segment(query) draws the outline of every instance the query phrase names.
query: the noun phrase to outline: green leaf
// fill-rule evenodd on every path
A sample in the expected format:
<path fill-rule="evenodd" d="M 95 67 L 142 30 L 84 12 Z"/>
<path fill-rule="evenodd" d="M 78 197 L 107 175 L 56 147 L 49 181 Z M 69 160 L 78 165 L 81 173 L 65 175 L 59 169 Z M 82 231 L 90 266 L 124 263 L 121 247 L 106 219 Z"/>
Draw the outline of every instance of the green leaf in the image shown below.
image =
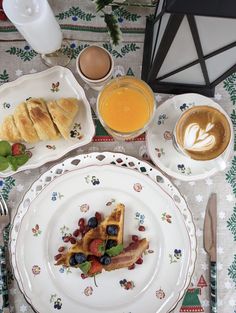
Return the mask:
<path fill-rule="evenodd" d="M 9 81 L 9 75 L 5 69 L 1 75 L 0 73 L 0 83 L 2 83 L 0 84 L 5 83 Z"/>
<path fill-rule="evenodd" d="M 80 270 L 86 275 L 89 271 L 91 267 L 91 262 L 87 261 L 82 263 L 79 265 Z"/>
<path fill-rule="evenodd" d="M 110 34 L 112 41 L 114 45 L 118 45 L 121 38 L 121 33 L 116 17 L 112 14 L 105 14 L 104 16 L 104 20 L 107 26 L 109 34 Z"/>
<path fill-rule="evenodd" d="M 116 16 L 118 17 L 122 17 L 128 21 L 132 21 L 134 22 L 138 20 L 138 19 L 142 16 L 135 13 L 131 13 L 122 7 L 119 7 L 113 11 Z"/>
<path fill-rule="evenodd" d="M 29 156 L 26 154 L 22 154 L 24 155 L 15 156 L 17 163 L 18 166 L 22 166 L 23 165 L 29 160 Z"/>
<path fill-rule="evenodd" d="M 2 156 L 0 156 L 0 171 L 4 171 L 5 170 L 9 167 L 9 163 L 7 159 L 8 158 L 6 158 Z"/>
<path fill-rule="evenodd" d="M 107 250 L 106 251 L 107 254 L 111 257 L 113 257 L 119 255 L 123 250 L 123 244 L 119 244 L 119 245 L 113 247 Z"/>
<path fill-rule="evenodd" d="M 96 0 L 95 3 L 96 3 L 96 7 L 97 11 L 98 11 L 102 10 L 105 6 L 110 4 L 114 1 L 112 0 Z"/>
<path fill-rule="evenodd" d="M 13 171 L 16 171 L 17 170 L 19 166 L 17 165 L 17 161 L 15 157 L 13 156 L 8 156 L 7 159 L 10 164 Z"/>
<path fill-rule="evenodd" d="M 24 155 L 14 156 L 8 156 L 7 159 L 10 164 L 12 168 L 12 170 L 16 171 L 19 167 L 23 165 L 29 160 L 29 156 L 25 154 Z"/>
<path fill-rule="evenodd" d="M 98 246 L 98 251 L 102 254 L 104 254 L 105 250 L 105 243 L 103 243 Z"/>

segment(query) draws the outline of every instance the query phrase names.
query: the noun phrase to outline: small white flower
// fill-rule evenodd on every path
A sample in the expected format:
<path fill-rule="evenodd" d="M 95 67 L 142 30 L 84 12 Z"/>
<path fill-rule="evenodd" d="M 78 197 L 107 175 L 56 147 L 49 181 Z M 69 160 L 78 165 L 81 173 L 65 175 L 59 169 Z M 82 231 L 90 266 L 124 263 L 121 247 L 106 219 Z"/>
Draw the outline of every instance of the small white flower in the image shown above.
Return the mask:
<path fill-rule="evenodd" d="M 95 97 L 91 97 L 89 100 L 91 105 L 95 105 L 97 101 Z"/>
<path fill-rule="evenodd" d="M 196 231 L 196 235 L 197 237 L 201 237 L 202 235 L 202 230 L 199 229 L 199 227 Z"/>
<path fill-rule="evenodd" d="M 205 307 L 209 307 L 209 300 L 202 300 L 202 306 Z"/>
<path fill-rule="evenodd" d="M 202 270 L 206 271 L 208 268 L 209 267 L 207 263 L 202 263 L 201 266 Z"/>
<path fill-rule="evenodd" d="M 26 305 L 22 304 L 20 307 L 20 312 L 24 312 L 22 313 L 27 312 L 27 310 L 28 310 Z"/>
<path fill-rule="evenodd" d="M 196 196 L 195 197 L 196 201 L 200 203 L 201 202 L 203 201 L 203 196 L 199 194 Z"/>
<path fill-rule="evenodd" d="M 204 211 L 200 213 L 201 218 L 204 219 L 205 217 L 205 211 Z"/>
<path fill-rule="evenodd" d="M 219 246 L 217 249 L 217 253 L 221 255 L 222 253 L 223 255 L 224 251 L 223 247 Z"/>
<path fill-rule="evenodd" d="M 23 75 L 23 71 L 19 69 L 15 71 L 15 75 L 18 76 L 18 77 Z"/>
<path fill-rule="evenodd" d="M 232 281 L 227 280 L 224 284 L 224 287 L 227 289 L 231 289 L 233 286 L 231 282 Z"/>
<path fill-rule="evenodd" d="M 223 264 L 219 262 L 217 262 L 217 270 L 221 271 L 223 268 Z"/>
<path fill-rule="evenodd" d="M 209 178 L 208 177 L 205 181 L 206 184 L 208 185 L 212 185 L 213 184 L 213 180 Z"/>
<path fill-rule="evenodd" d="M 223 302 L 221 298 L 220 300 L 218 297 L 217 302 L 218 307 L 219 307 L 223 306 Z"/>
<path fill-rule="evenodd" d="M 177 186 L 181 186 L 181 181 L 177 180 L 174 180 L 174 184 Z"/>
<path fill-rule="evenodd" d="M 222 95 L 218 93 L 216 93 L 214 98 L 217 100 L 221 100 L 222 99 Z"/>
<path fill-rule="evenodd" d="M 119 146 L 114 147 L 113 151 L 117 152 L 121 152 L 124 153 L 125 151 L 125 150 L 124 146 L 118 145 Z"/>
<path fill-rule="evenodd" d="M 201 254 L 206 255 L 207 254 L 204 248 L 201 248 L 200 250 Z"/>
<path fill-rule="evenodd" d="M 115 77 L 123 76 L 125 75 L 125 71 L 123 66 L 119 65 L 118 65 L 114 67 L 113 73 Z"/>
<path fill-rule="evenodd" d="M 30 70 L 31 75 L 32 74 L 37 72 L 37 70 L 35 70 L 34 68 Z"/>
<path fill-rule="evenodd" d="M 99 147 L 97 146 L 92 146 L 87 150 L 90 152 L 98 152 L 99 151 Z"/>
<path fill-rule="evenodd" d="M 20 192 L 24 190 L 24 186 L 20 184 L 16 186 L 17 191 Z"/>
<path fill-rule="evenodd" d="M 225 219 L 226 215 L 227 214 L 223 211 L 220 211 L 219 214 L 219 218 L 221 219 Z"/>
<path fill-rule="evenodd" d="M 226 199 L 228 202 L 232 202 L 233 200 L 233 195 L 232 194 L 228 194 L 227 196 L 226 194 Z"/>
<path fill-rule="evenodd" d="M 14 288 L 12 288 L 9 290 L 11 295 L 16 295 L 17 290 Z"/>
<path fill-rule="evenodd" d="M 160 94 L 156 94 L 158 95 L 155 95 L 155 98 L 158 104 L 162 99 L 162 96 Z"/>

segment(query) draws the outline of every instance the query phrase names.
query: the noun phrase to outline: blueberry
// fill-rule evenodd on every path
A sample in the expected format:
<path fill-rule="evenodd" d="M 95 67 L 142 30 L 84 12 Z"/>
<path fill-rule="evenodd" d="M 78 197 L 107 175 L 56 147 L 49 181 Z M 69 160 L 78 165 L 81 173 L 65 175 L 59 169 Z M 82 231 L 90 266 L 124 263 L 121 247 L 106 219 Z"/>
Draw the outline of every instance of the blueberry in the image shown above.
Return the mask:
<path fill-rule="evenodd" d="M 107 226 L 107 233 L 108 235 L 117 236 L 118 232 L 118 226 L 116 225 L 111 225 Z"/>
<path fill-rule="evenodd" d="M 111 257 L 109 255 L 105 254 L 100 258 L 100 263 L 104 265 L 109 265 L 111 262 Z"/>
<path fill-rule="evenodd" d="M 78 264 L 80 264 L 86 261 L 87 258 L 85 254 L 81 253 L 76 253 L 74 256 L 75 259 Z"/>
<path fill-rule="evenodd" d="M 88 221 L 88 225 L 90 228 L 94 228 L 97 227 L 98 223 L 97 218 L 95 217 L 91 217 Z"/>
<path fill-rule="evenodd" d="M 117 241 L 112 239 L 109 239 L 106 244 L 106 250 L 107 250 L 117 245 Z"/>
<path fill-rule="evenodd" d="M 73 254 L 70 259 L 69 262 L 70 266 L 72 266 L 72 267 L 77 265 L 78 263 L 75 258 L 75 254 Z"/>

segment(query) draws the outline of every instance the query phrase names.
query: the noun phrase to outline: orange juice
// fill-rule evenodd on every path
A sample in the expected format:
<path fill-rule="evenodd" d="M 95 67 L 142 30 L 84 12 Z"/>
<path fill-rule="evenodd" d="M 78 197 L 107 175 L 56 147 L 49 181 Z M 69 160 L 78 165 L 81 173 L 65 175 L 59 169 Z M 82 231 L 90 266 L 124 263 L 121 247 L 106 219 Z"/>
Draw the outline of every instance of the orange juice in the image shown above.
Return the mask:
<path fill-rule="evenodd" d="M 149 87 L 141 80 L 131 77 L 119 77 L 121 78 L 115 79 L 104 88 L 99 97 L 98 110 L 104 124 L 114 131 L 121 133 L 132 133 L 144 128 L 151 118 L 154 110 L 154 97 L 152 92 Z"/>

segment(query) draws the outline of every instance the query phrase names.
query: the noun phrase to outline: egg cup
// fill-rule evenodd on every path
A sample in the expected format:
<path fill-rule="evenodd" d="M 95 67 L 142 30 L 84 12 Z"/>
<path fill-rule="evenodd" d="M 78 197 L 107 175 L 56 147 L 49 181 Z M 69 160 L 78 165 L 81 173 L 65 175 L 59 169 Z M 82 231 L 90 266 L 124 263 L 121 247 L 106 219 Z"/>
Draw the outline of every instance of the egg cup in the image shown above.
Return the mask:
<path fill-rule="evenodd" d="M 92 46 L 90 46 L 82 50 L 78 56 L 76 60 L 76 68 L 78 73 L 82 80 L 90 86 L 90 88 L 91 88 L 97 91 L 101 91 L 104 86 L 109 82 L 112 76 L 114 68 L 114 61 L 111 54 L 104 48 L 100 46 L 94 45 L 92 45 L 98 47 L 104 50 L 107 54 L 109 56 L 111 65 L 109 71 L 105 76 L 101 78 L 96 80 L 87 78 L 81 71 L 80 68 L 80 62 L 79 62 L 81 54 L 82 53 L 88 48 Z"/>

